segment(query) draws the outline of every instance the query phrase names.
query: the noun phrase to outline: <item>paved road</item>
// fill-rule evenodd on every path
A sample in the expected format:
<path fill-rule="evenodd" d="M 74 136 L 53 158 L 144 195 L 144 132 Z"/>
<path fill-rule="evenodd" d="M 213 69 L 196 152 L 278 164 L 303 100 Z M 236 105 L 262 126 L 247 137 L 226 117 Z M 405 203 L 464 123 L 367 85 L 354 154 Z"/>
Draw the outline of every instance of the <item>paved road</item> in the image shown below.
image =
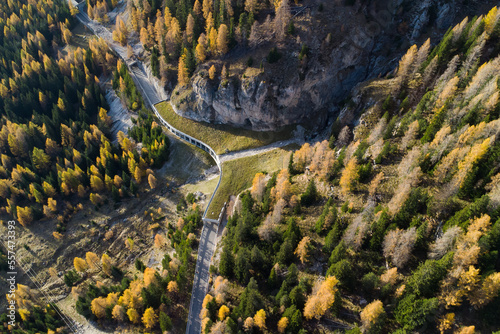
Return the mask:
<path fill-rule="evenodd" d="M 199 316 L 202 309 L 202 302 L 208 290 L 209 280 L 209 270 L 216 245 L 217 240 L 218 224 L 211 222 L 205 222 L 200 239 L 200 241 L 196 266 L 196 271 L 194 280 L 187 325 L 186 334 L 197 334 L 201 333 L 201 320 Z"/>

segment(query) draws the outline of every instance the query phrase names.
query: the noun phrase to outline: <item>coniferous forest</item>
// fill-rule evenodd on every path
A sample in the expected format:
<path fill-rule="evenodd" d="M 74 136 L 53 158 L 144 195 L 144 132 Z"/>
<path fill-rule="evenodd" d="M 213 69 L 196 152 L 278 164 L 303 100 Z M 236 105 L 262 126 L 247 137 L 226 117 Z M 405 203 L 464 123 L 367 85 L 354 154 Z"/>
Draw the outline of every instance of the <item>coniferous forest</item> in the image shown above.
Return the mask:
<path fill-rule="evenodd" d="M 220 224 L 207 279 L 208 290 L 201 303 L 201 332 L 206 334 L 281 333 L 294 334 L 317 333 L 500 333 L 500 11 L 495 7 L 478 16 L 463 17 L 447 30 L 428 34 L 401 54 L 395 53 L 396 64 L 388 72 L 362 79 L 334 108 L 328 109 L 324 128 L 307 129 L 303 140 L 282 145 L 284 160 L 271 166 L 263 157 L 245 186 L 227 195 L 227 219 Z M 205 160 L 192 152 L 196 149 L 172 140 L 148 107 L 127 66 L 102 38 L 89 37 L 84 48 L 74 43 L 78 10 L 65 0 L 10 0 L 0 3 L 0 216 L 20 222 L 22 233 L 36 235 L 41 224 L 50 225 L 50 233 L 40 236 L 41 243 L 54 243 L 54 260 L 42 263 L 65 302 L 56 305 L 26 279 L 16 285 L 16 326 L 8 325 L 7 314 L 0 310 L 1 333 L 69 333 L 68 317 L 108 332 L 184 333 L 190 310 L 191 292 L 197 281 L 197 250 L 205 245 L 203 210 L 215 180 L 207 171 L 185 176 L 181 185 L 176 184 L 174 155 L 186 170 Z M 324 41 L 300 39 L 313 17 L 332 14 L 325 7 L 339 6 L 368 16 L 371 0 L 327 1 L 285 0 L 87 0 L 84 9 L 90 18 L 112 29 L 112 38 L 148 68 L 161 85 L 180 103 L 202 86 L 211 87 L 220 71 L 220 85 L 209 92 L 210 98 L 219 97 L 253 72 L 254 98 L 277 68 L 299 77 L 298 82 L 311 80 L 309 70 L 319 77 L 331 51 L 344 46 L 327 33 Z M 107 97 L 112 92 L 131 116 L 131 126 L 126 133 L 114 130 Z M 241 173 L 252 163 L 236 163 L 229 154 L 221 169 L 228 172 L 232 162 Z M 8 272 L 8 252 L 0 247 L 0 273 Z M 38 258 L 33 243 L 21 246 L 35 264 Z M 414 1 L 400 1 L 400 15 L 413 6 Z M 239 94 L 231 93 L 231 102 L 240 113 Z M 397 31 L 403 36 L 409 25 L 400 24 Z M 438 0 L 429 15 L 436 21 Z M 279 86 L 268 94 L 284 94 Z"/>

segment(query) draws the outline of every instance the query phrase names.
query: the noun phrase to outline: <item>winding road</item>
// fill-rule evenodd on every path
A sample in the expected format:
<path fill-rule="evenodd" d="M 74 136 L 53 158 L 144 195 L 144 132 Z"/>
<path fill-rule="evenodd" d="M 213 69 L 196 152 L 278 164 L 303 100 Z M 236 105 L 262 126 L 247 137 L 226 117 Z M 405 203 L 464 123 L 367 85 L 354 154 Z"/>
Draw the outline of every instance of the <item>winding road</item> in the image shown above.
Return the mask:
<path fill-rule="evenodd" d="M 223 217 L 219 217 L 219 220 L 207 219 L 206 214 L 212 200 L 219 186 L 222 176 L 221 163 L 227 161 L 255 155 L 294 143 L 298 143 L 299 139 L 294 139 L 275 143 L 259 148 L 228 153 L 220 156 L 216 154 L 214 150 L 206 144 L 176 129 L 163 119 L 156 109 L 155 105 L 165 100 L 160 97 L 165 95 L 158 91 L 153 81 L 148 77 L 143 62 L 133 60 L 128 57 L 126 48 L 113 41 L 111 32 L 101 24 L 90 19 L 83 9 L 84 1 L 77 4 L 75 0 L 70 0 L 81 11 L 75 16 L 96 35 L 106 41 L 111 49 L 119 55 L 127 66 L 134 82 L 138 87 L 145 100 L 162 124 L 178 137 L 208 152 L 212 157 L 219 168 L 219 181 L 211 197 L 203 216 L 203 227 L 201 233 L 192 292 L 186 330 L 186 334 L 201 334 L 201 321 L 199 315 L 202 308 L 202 303 L 209 286 L 209 270 L 217 242 L 219 223 Z"/>

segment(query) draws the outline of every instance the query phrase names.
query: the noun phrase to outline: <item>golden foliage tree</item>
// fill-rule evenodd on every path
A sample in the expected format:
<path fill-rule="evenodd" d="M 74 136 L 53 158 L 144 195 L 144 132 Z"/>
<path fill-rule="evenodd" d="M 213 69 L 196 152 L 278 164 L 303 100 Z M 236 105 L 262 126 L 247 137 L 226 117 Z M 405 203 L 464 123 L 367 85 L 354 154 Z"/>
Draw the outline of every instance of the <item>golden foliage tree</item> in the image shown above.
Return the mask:
<path fill-rule="evenodd" d="M 195 21 L 191 13 L 190 13 L 187 18 L 186 27 L 186 35 L 189 43 L 192 43 L 194 35 L 195 23 Z"/>
<path fill-rule="evenodd" d="M 179 292 L 178 285 L 176 281 L 170 281 L 167 286 L 167 290 L 171 293 L 177 293 Z"/>
<path fill-rule="evenodd" d="M 220 321 L 224 321 L 227 316 L 228 316 L 230 312 L 229 308 L 225 305 L 222 305 L 219 310 L 218 315 Z"/>
<path fill-rule="evenodd" d="M 244 322 L 244 324 L 243 326 L 246 331 L 250 331 L 253 328 L 254 324 L 254 319 L 252 317 L 248 317 Z"/>
<path fill-rule="evenodd" d="M 282 317 L 278 322 L 277 328 L 279 333 L 285 333 L 286 329 L 287 328 L 289 323 L 289 319 L 286 317 Z"/>
<path fill-rule="evenodd" d="M 221 24 L 219 28 L 218 34 L 217 37 L 217 49 L 219 54 L 226 54 L 228 50 L 228 41 L 229 31 L 227 25 L 223 24 Z"/>
<path fill-rule="evenodd" d="M 297 255 L 302 263 L 306 263 L 308 261 L 309 253 L 311 249 L 311 238 L 307 236 L 305 236 L 299 243 L 294 253 Z"/>
<path fill-rule="evenodd" d="M 136 309 L 132 308 L 129 308 L 126 313 L 130 321 L 135 324 L 139 323 L 140 319 L 140 316 Z"/>
<path fill-rule="evenodd" d="M 470 301 L 472 305 L 476 308 L 481 308 L 491 302 L 495 297 L 499 295 L 500 289 L 500 273 L 496 272 L 488 276 L 483 282 L 481 287 L 471 296 Z"/>
<path fill-rule="evenodd" d="M 212 65 L 209 70 L 209 76 L 210 80 L 214 80 L 215 78 L 216 70 L 215 65 Z"/>
<path fill-rule="evenodd" d="M 266 319 L 266 313 L 264 309 L 260 309 L 262 310 L 257 311 L 253 318 L 254 322 L 254 325 L 258 327 L 261 331 L 262 330 L 266 329 L 266 323 L 265 325 Z"/>
<path fill-rule="evenodd" d="M 78 257 L 75 257 L 74 260 L 74 266 L 76 271 L 81 272 L 85 272 L 88 268 L 87 262 L 83 259 Z"/>
<path fill-rule="evenodd" d="M 209 33 L 208 31 L 209 47 L 210 51 L 212 55 L 216 54 L 217 48 L 217 40 L 218 36 L 217 31 L 214 27 L 211 27 Z"/>
<path fill-rule="evenodd" d="M 153 308 L 151 307 L 150 307 L 145 310 L 145 311 L 142 318 L 142 321 L 146 329 L 151 329 L 157 324 L 158 318 Z"/>
<path fill-rule="evenodd" d="M 33 220 L 33 213 L 31 207 L 28 206 L 24 207 L 19 207 L 18 205 L 17 210 L 17 218 L 20 224 L 25 227 L 29 225 Z"/>
<path fill-rule="evenodd" d="M 438 320 L 438 330 L 439 330 L 441 334 L 450 329 L 451 329 L 455 321 L 455 314 L 453 313 L 448 313 L 442 317 Z"/>
<path fill-rule="evenodd" d="M 361 321 L 363 325 L 364 328 L 367 329 L 371 328 L 373 325 L 377 323 L 381 317 L 385 312 L 383 307 L 383 303 L 379 300 L 375 300 L 366 306 L 362 311 L 360 315 L 361 317 Z"/>
<path fill-rule="evenodd" d="M 98 318 L 100 319 L 105 317 L 106 315 L 106 309 L 107 305 L 106 300 L 104 297 L 99 297 L 94 299 L 93 299 L 91 303 L 91 310 L 94 315 Z"/>
<path fill-rule="evenodd" d="M 257 173 L 254 177 L 254 178 L 252 182 L 251 194 L 252 196 L 257 202 L 261 202 L 262 200 L 263 193 L 266 185 L 265 176 L 263 173 Z"/>
<path fill-rule="evenodd" d="M 86 255 L 86 261 L 88 268 L 90 268 L 92 270 L 98 270 L 100 266 L 99 265 L 99 258 L 96 253 L 91 252 L 87 252 Z"/>
<path fill-rule="evenodd" d="M 157 181 L 156 177 L 152 174 L 149 174 L 148 178 L 148 182 L 151 189 L 155 189 L 157 185 Z"/>
<path fill-rule="evenodd" d="M 155 247 L 160 249 L 161 248 L 166 245 L 166 239 L 160 234 L 156 234 L 154 239 L 154 243 Z"/>
<path fill-rule="evenodd" d="M 384 177 L 384 173 L 382 172 L 381 172 L 377 174 L 371 182 L 369 188 L 369 196 L 372 197 L 375 195 L 378 189 L 380 184 L 382 181 Z"/>
<path fill-rule="evenodd" d="M 354 184 L 354 182 L 359 178 L 358 169 L 357 159 L 356 157 L 352 157 L 349 161 L 347 165 L 342 173 L 339 183 L 341 188 L 341 190 L 345 197 L 353 188 Z"/>
<path fill-rule="evenodd" d="M 112 264 L 111 259 L 105 252 L 101 257 L 101 264 L 103 272 L 107 275 L 111 275 Z"/>
<path fill-rule="evenodd" d="M 149 268 L 149 267 L 144 270 L 144 278 L 143 276 L 145 286 L 147 287 L 151 284 L 156 282 L 156 270 L 153 268 Z"/>
<path fill-rule="evenodd" d="M 316 292 L 310 295 L 307 300 L 304 309 L 304 315 L 308 320 L 313 318 L 320 319 L 333 304 L 335 301 L 335 295 L 337 291 L 337 285 L 339 281 L 333 276 L 330 276 L 320 283 L 319 287 L 315 288 Z"/>
<path fill-rule="evenodd" d="M 383 274 L 381 275 L 380 280 L 381 284 L 384 285 L 388 284 L 393 285 L 395 284 L 398 276 L 398 272 L 397 267 L 392 267 L 394 268 L 389 269 Z"/>
<path fill-rule="evenodd" d="M 206 59 L 205 48 L 202 43 L 198 43 L 195 50 L 195 56 L 198 63 L 203 63 L 205 60 Z"/>
<path fill-rule="evenodd" d="M 183 55 L 179 58 L 178 69 L 178 81 L 181 86 L 186 86 L 189 82 L 188 70 L 186 64 L 186 57 L 187 56 Z"/>

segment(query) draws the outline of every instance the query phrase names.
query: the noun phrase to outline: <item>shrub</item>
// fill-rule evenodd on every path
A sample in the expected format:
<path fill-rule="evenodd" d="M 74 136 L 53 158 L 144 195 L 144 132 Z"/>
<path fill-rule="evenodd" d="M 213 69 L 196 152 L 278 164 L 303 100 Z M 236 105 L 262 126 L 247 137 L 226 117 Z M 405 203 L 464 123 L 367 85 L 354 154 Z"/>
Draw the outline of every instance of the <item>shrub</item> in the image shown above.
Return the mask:
<path fill-rule="evenodd" d="M 267 57 L 267 59 L 268 63 L 273 64 L 271 63 L 276 63 L 281 57 L 282 56 L 279 52 L 276 47 L 275 47 L 271 49 Z"/>

